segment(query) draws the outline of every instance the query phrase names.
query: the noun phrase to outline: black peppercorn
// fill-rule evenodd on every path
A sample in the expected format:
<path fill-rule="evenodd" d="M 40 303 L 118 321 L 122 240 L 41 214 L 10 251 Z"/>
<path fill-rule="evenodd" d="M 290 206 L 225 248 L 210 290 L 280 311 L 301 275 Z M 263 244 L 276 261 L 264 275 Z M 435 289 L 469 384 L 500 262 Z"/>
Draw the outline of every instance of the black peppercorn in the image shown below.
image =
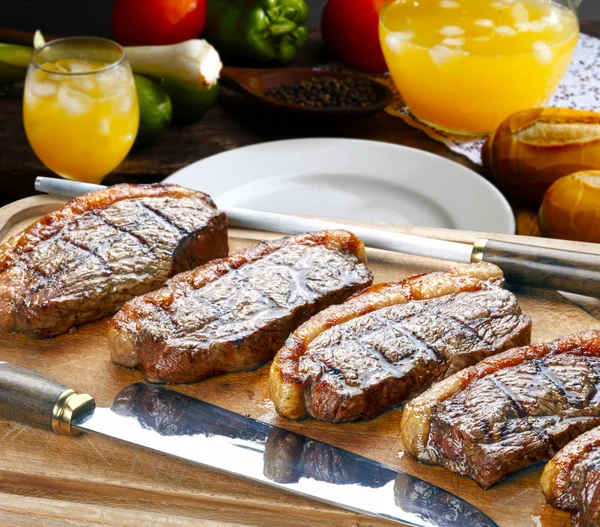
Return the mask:
<path fill-rule="evenodd" d="M 323 108 L 367 107 L 378 102 L 378 95 L 371 82 L 365 79 L 350 78 L 340 79 L 333 77 L 310 78 L 293 84 L 284 84 L 270 88 L 265 92 L 266 96 L 281 102 L 308 107 Z"/>

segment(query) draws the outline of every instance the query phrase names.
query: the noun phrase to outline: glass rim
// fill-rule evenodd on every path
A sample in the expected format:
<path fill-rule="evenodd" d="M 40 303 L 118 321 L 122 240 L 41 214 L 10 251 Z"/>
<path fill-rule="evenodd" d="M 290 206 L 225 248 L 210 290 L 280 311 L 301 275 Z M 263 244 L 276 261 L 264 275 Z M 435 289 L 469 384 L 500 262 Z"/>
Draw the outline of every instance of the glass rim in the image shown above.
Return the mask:
<path fill-rule="evenodd" d="M 122 64 L 126 58 L 125 50 L 120 44 L 115 41 L 103 37 L 89 36 L 72 36 L 55 39 L 47 42 L 42 46 L 34 50 L 29 63 L 36 68 L 47 73 L 68 76 L 80 76 L 91 75 L 110 70 Z M 43 50 L 57 44 L 76 41 L 94 41 L 100 43 L 114 45 L 120 53 L 120 57 L 115 61 L 101 68 L 90 71 L 78 72 L 63 72 L 44 68 L 43 65 L 36 63 L 35 59 Z"/>

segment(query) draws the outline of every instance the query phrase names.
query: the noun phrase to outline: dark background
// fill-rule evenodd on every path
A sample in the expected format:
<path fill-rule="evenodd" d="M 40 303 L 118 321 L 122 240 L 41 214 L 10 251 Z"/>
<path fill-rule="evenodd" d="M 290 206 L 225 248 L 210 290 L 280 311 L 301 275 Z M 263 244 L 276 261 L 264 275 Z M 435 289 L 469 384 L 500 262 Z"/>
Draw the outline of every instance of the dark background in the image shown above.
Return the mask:
<path fill-rule="evenodd" d="M 114 0 L 19 0 L 15 2 L 8 2 L 3 8 L 0 17 L 0 26 L 32 31 L 39 29 L 48 34 L 95 34 L 101 36 L 110 36 L 110 12 Z M 582 20 L 600 20 L 600 2 L 596 0 L 583 0 L 580 10 L 580 16 Z M 320 18 L 320 13 L 327 0 L 308 0 L 311 11 L 310 27 L 317 26 Z M 345 0 L 351 2 L 355 0 Z"/>

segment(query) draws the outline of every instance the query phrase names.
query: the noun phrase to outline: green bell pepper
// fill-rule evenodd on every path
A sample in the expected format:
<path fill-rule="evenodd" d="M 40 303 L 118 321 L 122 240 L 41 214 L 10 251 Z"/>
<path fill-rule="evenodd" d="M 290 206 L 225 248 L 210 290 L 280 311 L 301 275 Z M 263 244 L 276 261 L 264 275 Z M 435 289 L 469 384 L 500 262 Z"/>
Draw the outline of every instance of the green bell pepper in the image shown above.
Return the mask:
<path fill-rule="evenodd" d="M 207 20 L 203 36 L 220 51 L 243 56 L 265 62 L 276 61 L 283 63 L 290 62 L 307 41 L 308 33 L 306 22 L 308 18 L 308 7 L 305 0 L 208 0 L 207 9 Z"/>

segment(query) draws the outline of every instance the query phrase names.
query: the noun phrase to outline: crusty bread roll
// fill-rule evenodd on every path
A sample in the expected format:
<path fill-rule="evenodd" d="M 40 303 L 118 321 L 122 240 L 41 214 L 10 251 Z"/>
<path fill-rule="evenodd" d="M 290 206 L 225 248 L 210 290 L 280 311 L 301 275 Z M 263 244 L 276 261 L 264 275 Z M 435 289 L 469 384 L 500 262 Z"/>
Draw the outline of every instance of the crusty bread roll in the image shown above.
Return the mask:
<path fill-rule="evenodd" d="M 600 243 L 600 171 L 588 170 L 569 175 L 561 178 L 554 182 L 544 197 L 539 213 L 540 228 L 543 235 L 547 237 L 595 243 Z"/>
<path fill-rule="evenodd" d="M 550 185 L 559 178 L 579 171 L 591 169 L 600 169 L 600 114 L 594 112 L 560 108 L 538 108 L 519 112 L 508 117 L 488 139 L 484 145 L 482 153 L 484 167 L 501 189 L 510 196 L 539 204 Z"/>

